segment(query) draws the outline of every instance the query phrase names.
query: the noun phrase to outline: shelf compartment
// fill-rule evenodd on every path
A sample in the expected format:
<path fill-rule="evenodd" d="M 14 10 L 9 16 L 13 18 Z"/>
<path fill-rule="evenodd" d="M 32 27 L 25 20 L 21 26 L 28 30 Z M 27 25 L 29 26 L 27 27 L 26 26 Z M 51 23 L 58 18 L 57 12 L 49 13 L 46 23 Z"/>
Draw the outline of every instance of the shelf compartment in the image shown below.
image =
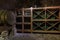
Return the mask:
<path fill-rule="evenodd" d="M 31 29 L 31 25 L 29 24 L 24 24 L 24 29 Z"/>
<path fill-rule="evenodd" d="M 24 22 L 31 22 L 31 17 L 24 17 Z"/>
<path fill-rule="evenodd" d="M 60 22 L 56 21 L 53 22 L 51 21 L 46 23 L 48 24 L 45 26 L 47 26 L 47 30 L 54 30 L 58 31 L 59 29 Z M 51 26 L 48 25 L 49 23 L 50 25 Z"/>
<path fill-rule="evenodd" d="M 22 14 L 22 10 L 18 10 L 20 11 L 17 11 L 17 16 L 23 15 Z"/>
<path fill-rule="evenodd" d="M 22 17 L 16 17 L 16 22 L 22 22 Z"/>
<path fill-rule="evenodd" d="M 16 28 L 18 29 L 22 29 L 22 24 L 16 24 Z"/>
<path fill-rule="evenodd" d="M 47 9 L 46 14 L 47 12 L 46 17 L 49 19 L 58 19 L 59 17 L 59 9 Z M 48 14 L 49 14 L 49 15 L 48 16 Z"/>
<path fill-rule="evenodd" d="M 32 28 L 34 29 L 32 30 L 44 30 L 45 29 L 44 25 L 45 27 L 45 23 L 44 22 L 36 21 L 38 22 L 34 21 L 33 24 Z"/>
<path fill-rule="evenodd" d="M 43 19 L 47 16 L 45 16 L 45 11 L 43 10 L 33 10 L 33 19 Z"/>
<path fill-rule="evenodd" d="M 31 16 L 31 11 L 29 10 L 24 10 L 24 16 L 27 17 Z"/>

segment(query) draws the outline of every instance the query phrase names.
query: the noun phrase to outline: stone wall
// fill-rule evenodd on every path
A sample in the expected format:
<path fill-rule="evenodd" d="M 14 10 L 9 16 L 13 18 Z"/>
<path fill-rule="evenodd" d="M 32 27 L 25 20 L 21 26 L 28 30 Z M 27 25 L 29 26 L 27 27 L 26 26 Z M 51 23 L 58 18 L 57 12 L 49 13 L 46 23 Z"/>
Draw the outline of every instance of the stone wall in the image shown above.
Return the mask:
<path fill-rule="evenodd" d="M 0 9 L 15 9 L 16 4 L 16 0 L 0 0 Z"/>

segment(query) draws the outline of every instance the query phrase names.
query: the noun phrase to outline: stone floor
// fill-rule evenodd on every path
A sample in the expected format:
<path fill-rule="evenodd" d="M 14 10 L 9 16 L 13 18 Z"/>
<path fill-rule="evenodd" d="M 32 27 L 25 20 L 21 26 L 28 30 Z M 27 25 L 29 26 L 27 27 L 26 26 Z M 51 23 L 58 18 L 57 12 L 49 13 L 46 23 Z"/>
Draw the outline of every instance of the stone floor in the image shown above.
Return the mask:
<path fill-rule="evenodd" d="M 60 35 L 58 34 L 24 34 L 16 33 L 16 35 L 9 39 L 12 40 L 60 40 Z"/>
<path fill-rule="evenodd" d="M 27 34 L 23 33 L 16 33 L 16 31 L 15 29 L 13 34 L 13 30 L 11 33 L 12 35 L 9 36 L 9 39 L 12 40 L 60 40 L 60 34 L 29 34 L 25 33 Z M 12 36 L 14 33 L 16 35 Z"/>

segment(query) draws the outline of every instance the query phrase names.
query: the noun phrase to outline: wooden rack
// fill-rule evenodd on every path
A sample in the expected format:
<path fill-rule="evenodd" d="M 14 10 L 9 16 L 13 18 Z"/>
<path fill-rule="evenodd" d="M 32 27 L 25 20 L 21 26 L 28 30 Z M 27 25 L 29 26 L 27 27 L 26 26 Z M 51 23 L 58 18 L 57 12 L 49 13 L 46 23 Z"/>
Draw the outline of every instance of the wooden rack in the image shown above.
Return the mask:
<path fill-rule="evenodd" d="M 16 12 L 16 16 L 17 14 L 16 19 L 16 24 L 17 32 L 24 33 L 60 33 L 60 6 L 55 6 L 51 7 L 44 7 L 36 8 L 30 7 L 32 8 L 27 8 L 17 9 Z"/>

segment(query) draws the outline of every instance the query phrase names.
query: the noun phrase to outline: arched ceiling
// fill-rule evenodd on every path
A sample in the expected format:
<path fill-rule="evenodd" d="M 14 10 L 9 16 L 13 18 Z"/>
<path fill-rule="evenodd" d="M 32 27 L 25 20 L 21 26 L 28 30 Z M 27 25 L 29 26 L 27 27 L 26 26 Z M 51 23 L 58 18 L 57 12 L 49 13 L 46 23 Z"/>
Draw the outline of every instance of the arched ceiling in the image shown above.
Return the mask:
<path fill-rule="evenodd" d="M 60 0 L 0 0 L 0 9 L 12 9 L 24 7 L 32 7 L 30 6 L 34 7 L 36 5 L 39 7 L 47 5 L 48 6 L 60 6 Z"/>

